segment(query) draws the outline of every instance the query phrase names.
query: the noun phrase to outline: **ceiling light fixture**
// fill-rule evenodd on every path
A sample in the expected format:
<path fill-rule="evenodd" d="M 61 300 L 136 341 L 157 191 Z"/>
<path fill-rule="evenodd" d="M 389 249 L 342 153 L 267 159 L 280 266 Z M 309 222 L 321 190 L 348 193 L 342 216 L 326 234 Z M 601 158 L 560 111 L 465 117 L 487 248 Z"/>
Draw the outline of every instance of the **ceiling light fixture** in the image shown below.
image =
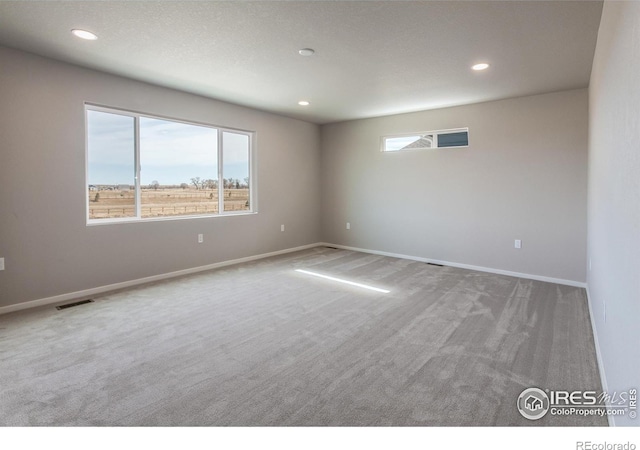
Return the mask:
<path fill-rule="evenodd" d="M 310 105 L 310 102 L 308 101 L 303 100 L 298 102 L 298 104 L 301 106 L 306 106 Z"/>
<path fill-rule="evenodd" d="M 487 63 L 480 63 L 473 65 L 471 68 L 476 71 L 481 71 L 486 69 L 489 68 L 490 65 Z"/>
<path fill-rule="evenodd" d="M 84 30 L 80 29 L 74 29 L 70 32 L 74 35 L 79 38 L 87 40 L 96 40 L 99 38 L 95 34 L 89 31 Z"/>
<path fill-rule="evenodd" d="M 304 48 L 302 49 L 301 49 L 297 52 L 302 56 L 312 56 L 315 52 L 315 50 L 310 48 Z"/>

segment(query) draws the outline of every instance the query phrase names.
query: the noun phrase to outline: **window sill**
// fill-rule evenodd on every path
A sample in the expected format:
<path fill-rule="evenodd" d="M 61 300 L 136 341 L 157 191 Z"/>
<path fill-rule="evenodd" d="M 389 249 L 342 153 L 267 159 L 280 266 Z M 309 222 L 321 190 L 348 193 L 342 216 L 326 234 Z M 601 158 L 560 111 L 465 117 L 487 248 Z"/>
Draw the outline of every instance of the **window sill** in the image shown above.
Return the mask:
<path fill-rule="evenodd" d="M 195 215 L 183 216 L 175 216 L 143 218 L 144 219 L 136 218 L 127 218 L 105 219 L 91 219 L 86 221 L 86 226 L 114 225 L 119 224 L 133 224 L 167 221 L 188 220 L 194 220 L 240 216 L 255 215 L 259 213 L 256 211 L 241 211 L 237 212 L 230 212 L 222 214 Z"/>

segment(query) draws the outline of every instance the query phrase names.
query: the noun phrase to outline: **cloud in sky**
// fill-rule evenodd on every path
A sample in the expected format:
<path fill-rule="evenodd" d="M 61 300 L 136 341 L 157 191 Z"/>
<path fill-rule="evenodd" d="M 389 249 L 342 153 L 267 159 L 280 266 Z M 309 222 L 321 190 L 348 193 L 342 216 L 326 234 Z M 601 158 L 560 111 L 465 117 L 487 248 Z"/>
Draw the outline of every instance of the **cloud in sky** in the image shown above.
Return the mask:
<path fill-rule="evenodd" d="M 218 130 L 214 128 L 152 118 L 140 117 L 140 138 L 141 184 L 146 185 L 155 180 L 164 185 L 187 183 L 194 177 L 217 179 L 218 173 L 217 151 L 218 145 Z M 88 110 L 88 132 L 89 150 L 88 154 L 89 176 L 89 184 L 134 184 L 135 170 L 135 144 L 134 119 L 128 116 Z M 224 153 L 223 174 L 224 178 L 236 178 L 242 180 L 249 175 L 249 139 L 247 135 L 224 131 L 222 137 Z"/>

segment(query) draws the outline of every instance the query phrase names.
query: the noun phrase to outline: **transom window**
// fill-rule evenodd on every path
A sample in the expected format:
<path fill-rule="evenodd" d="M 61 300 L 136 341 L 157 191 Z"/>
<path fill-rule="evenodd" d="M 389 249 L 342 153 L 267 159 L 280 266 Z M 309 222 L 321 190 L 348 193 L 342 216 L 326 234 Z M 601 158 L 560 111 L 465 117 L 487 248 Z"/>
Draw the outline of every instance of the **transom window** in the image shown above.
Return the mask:
<path fill-rule="evenodd" d="M 99 223 L 233 214 L 253 212 L 252 153 L 253 133 L 157 117 L 87 105 L 86 111 L 87 167 L 87 223 Z"/>
<path fill-rule="evenodd" d="M 393 152 L 409 150 L 420 150 L 453 147 L 464 147 L 468 146 L 468 128 L 417 133 L 393 136 L 382 137 L 381 150 L 385 152 Z"/>

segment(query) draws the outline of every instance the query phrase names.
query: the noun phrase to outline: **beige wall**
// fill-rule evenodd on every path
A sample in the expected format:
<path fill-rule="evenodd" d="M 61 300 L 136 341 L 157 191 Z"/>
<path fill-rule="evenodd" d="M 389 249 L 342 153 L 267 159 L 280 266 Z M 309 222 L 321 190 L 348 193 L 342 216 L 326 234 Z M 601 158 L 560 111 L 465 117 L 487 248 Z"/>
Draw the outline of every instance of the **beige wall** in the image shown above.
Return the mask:
<path fill-rule="evenodd" d="M 6 271 L 0 271 L 0 307 L 248 256 L 314 243 L 319 240 L 319 127 L 312 124 L 89 70 L 0 47 L 0 181 L 0 257 L 6 257 Z M 253 215 L 96 226 L 87 227 L 85 223 L 85 166 L 84 101 L 148 113 L 256 131 L 259 214 Z M 205 243 L 197 244 L 197 233 L 204 233 Z M 280 224 L 286 224 L 286 232 L 280 232 Z"/>
<path fill-rule="evenodd" d="M 322 200 L 323 240 L 329 243 L 578 282 L 585 282 L 588 97 L 586 89 L 451 108 L 333 124 L 322 127 Z M 386 153 L 379 152 L 380 136 L 469 126 L 470 144 L 468 148 Z M 522 250 L 514 249 L 514 239 L 522 239 Z M 346 230 L 345 222 L 350 222 L 352 230 Z"/>
<path fill-rule="evenodd" d="M 588 273 L 588 288 L 601 358 L 609 392 L 621 392 L 633 388 L 640 388 L 640 265 L 640 15 L 640 2 L 605 2 L 594 60 L 590 85 L 588 256 L 591 261 L 591 269 Z M 626 416 L 613 418 L 616 425 L 640 425 L 640 418 L 633 420 Z"/>
<path fill-rule="evenodd" d="M 0 273 L 0 307 L 209 264 L 323 241 L 344 245 L 577 282 L 585 281 L 587 91 L 577 90 L 446 109 L 320 126 L 68 65 L 2 47 L 0 126 L 2 142 L 0 174 L 4 183 L 0 195 L 0 256 L 6 257 L 6 270 Z M 259 215 L 86 227 L 85 221 L 84 138 L 83 107 L 84 101 L 156 114 L 257 131 Z M 468 148 L 389 154 L 379 152 L 380 135 L 469 126 L 471 144 Z M 514 250 L 513 239 L 522 239 L 523 249 Z M 205 233 L 205 244 L 196 244 L 196 234 Z M 280 233 L 280 223 L 285 223 L 287 232 Z M 353 229 L 344 229 L 348 220 Z"/>

